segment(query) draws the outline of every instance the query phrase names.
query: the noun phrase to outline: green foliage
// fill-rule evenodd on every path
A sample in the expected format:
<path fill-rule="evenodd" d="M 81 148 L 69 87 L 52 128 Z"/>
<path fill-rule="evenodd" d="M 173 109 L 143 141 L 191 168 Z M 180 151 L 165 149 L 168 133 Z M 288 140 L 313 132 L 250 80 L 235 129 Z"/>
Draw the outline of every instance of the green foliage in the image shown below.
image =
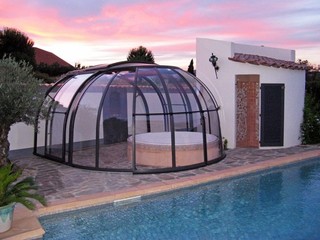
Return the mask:
<path fill-rule="evenodd" d="M 5 206 L 11 203 L 20 203 L 26 207 L 31 210 L 35 210 L 35 204 L 30 199 L 34 199 L 41 203 L 42 205 L 46 205 L 46 201 L 44 197 L 36 192 L 38 188 L 34 181 L 32 177 L 28 177 L 18 182 L 17 181 L 22 174 L 22 170 L 14 170 L 13 164 L 10 164 L 0 167 L 0 207 Z"/>
<path fill-rule="evenodd" d="M 18 61 L 22 61 L 23 60 L 30 64 L 30 65 L 34 66 L 36 65 L 35 60 L 35 52 L 33 47 L 34 43 L 30 38 L 23 33 L 16 29 L 12 28 L 4 28 L 0 33 L 0 58 L 4 58 L 2 57 L 6 55 L 10 55 L 13 57 Z"/>
<path fill-rule="evenodd" d="M 32 124 L 35 123 L 35 117 L 39 107 L 43 100 L 44 94 L 40 92 L 39 80 L 34 77 L 32 67 L 24 61 L 17 62 L 11 57 L 4 56 L 0 61 L 0 124 L 11 125 L 18 122 L 24 122 L 28 124 Z"/>
<path fill-rule="evenodd" d="M 190 62 L 189 66 L 188 67 L 188 72 L 194 75 L 195 75 L 194 69 L 194 65 L 193 58 Z"/>
<path fill-rule="evenodd" d="M 319 103 L 311 94 L 307 93 L 306 96 L 305 101 L 305 105 L 303 113 L 303 122 L 301 125 L 301 139 L 303 144 L 315 144 L 320 143 L 320 107 Z"/>
<path fill-rule="evenodd" d="M 41 79 L 43 83 L 47 83 L 49 84 L 53 83 L 58 79 L 60 78 L 58 77 L 50 77 L 49 74 L 45 73 L 43 73 L 36 71 L 35 73 L 34 71 L 34 76 L 39 79 Z"/>
<path fill-rule="evenodd" d="M 127 61 L 134 62 L 140 62 L 155 63 L 153 53 L 149 50 L 146 48 L 142 46 L 137 47 L 139 48 L 134 48 L 130 50 L 129 55 L 128 53 Z"/>
<path fill-rule="evenodd" d="M 227 139 L 223 137 L 223 146 L 224 150 L 228 150 L 228 140 Z"/>
<path fill-rule="evenodd" d="M 39 63 L 41 64 L 37 65 L 36 70 L 39 72 L 47 74 L 51 77 L 56 77 L 66 73 L 70 71 L 75 69 L 75 68 L 71 66 L 70 67 L 64 66 L 59 65 L 61 64 L 55 63 L 50 65 L 43 63 Z"/>
<path fill-rule="evenodd" d="M 303 144 L 315 144 L 320 143 L 320 73 L 319 69 L 315 69 L 310 66 L 306 72 L 306 77 L 305 104 L 303 114 L 303 122 L 301 125 L 301 139 Z M 308 64 L 308 61 L 299 61 L 305 64 Z"/>
<path fill-rule="evenodd" d="M 8 163 L 9 142 L 8 137 L 11 125 L 20 122 L 24 122 L 27 124 L 32 124 L 36 123 L 38 110 L 44 98 L 44 93 L 40 91 L 40 81 L 34 77 L 32 67 L 24 61 L 17 62 L 10 56 L 4 56 L 0 61 L 0 135 L 0 166 Z M 41 113 L 39 117 L 44 117 Z"/>
<path fill-rule="evenodd" d="M 306 85 L 306 93 L 311 95 L 314 98 L 319 100 L 320 102 L 320 71 L 310 71 L 305 75 L 307 76 Z"/>

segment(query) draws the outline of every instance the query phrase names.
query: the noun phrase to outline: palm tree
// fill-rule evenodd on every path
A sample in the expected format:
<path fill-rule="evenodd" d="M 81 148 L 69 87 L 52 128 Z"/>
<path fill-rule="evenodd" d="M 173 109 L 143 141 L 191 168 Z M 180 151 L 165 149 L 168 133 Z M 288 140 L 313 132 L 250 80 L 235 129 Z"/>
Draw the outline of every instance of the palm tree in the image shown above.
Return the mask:
<path fill-rule="evenodd" d="M 155 63 L 153 53 L 149 50 L 146 48 L 142 46 L 137 47 L 139 48 L 134 48 L 130 50 L 129 55 L 128 53 L 127 61 L 132 61 L 130 62 L 136 61 L 140 62 Z"/>
<path fill-rule="evenodd" d="M 35 204 L 30 199 L 34 199 L 38 201 L 43 205 L 46 205 L 46 201 L 43 196 L 35 192 L 38 188 L 35 183 L 33 177 L 28 177 L 18 182 L 16 182 L 22 174 L 22 169 L 14 170 L 13 164 L 10 164 L 0 167 L 0 207 L 6 206 L 13 203 L 20 203 L 26 207 L 31 210 L 35 210 Z"/>

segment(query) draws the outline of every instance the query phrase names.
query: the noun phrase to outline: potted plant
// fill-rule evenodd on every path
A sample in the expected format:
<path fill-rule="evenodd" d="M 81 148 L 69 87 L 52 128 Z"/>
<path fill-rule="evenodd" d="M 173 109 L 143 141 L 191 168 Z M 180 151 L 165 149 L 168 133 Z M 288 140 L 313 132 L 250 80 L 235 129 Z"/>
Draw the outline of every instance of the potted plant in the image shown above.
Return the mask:
<path fill-rule="evenodd" d="M 13 217 L 13 213 L 14 209 L 16 203 L 19 203 L 31 210 L 35 210 L 35 204 L 32 199 L 36 200 L 45 206 L 46 204 L 45 198 L 36 192 L 37 188 L 38 188 L 33 178 L 31 177 L 27 177 L 19 181 L 18 181 L 22 174 L 22 169 L 16 169 L 13 164 L 8 164 L 0 167 L 0 233 L 6 231 L 10 229 Z"/>
<path fill-rule="evenodd" d="M 34 209 L 35 205 L 32 199 L 38 200 L 40 203 L 45 204 L 45 199 L 34 191 L 38 188 L 31 176 L 21 180 L 19 178 L 22 174 L 22 170 L 12 165 L 8 157 L 10 144 L 8 138 L 11 126 L 16 123 L 23 122 L 27 124 L 36 124 L 39 120 L 47 116 L 45 111 L 39 113 L 39 117 L 37 118 L 38 109 L 42 104 L 44 100 L 44 93 L 41 89 L 41 81 L 35 77 L 32 64 L 35 60 L 34 58 L 33 41 L 16 29 L 9 29 L 7 28 L 0 32 L 0 42 L 14 44 L 19 43 L 19 46 L 4 45 L 0 52 L 0 147 L 0 233 L 9 229 L 11 225 L 12 215 L 15 203 L 20 203 L 30 209 Z M 11 51 L 19 48 L 18 52 Z M 4 40 L 10 39 L 9 42 Z"/>

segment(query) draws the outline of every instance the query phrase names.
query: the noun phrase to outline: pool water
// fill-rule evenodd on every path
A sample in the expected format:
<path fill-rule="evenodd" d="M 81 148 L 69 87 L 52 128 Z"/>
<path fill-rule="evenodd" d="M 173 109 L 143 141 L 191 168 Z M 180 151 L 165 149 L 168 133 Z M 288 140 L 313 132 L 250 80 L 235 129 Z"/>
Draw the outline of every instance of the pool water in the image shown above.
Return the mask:
<path fill-rule="evenodd" d="M 272 170 L 221 181 L 150 197 L 143 197 L 141 201 L 125 205 L 117 205 L 111 204 L 75 211 L 41 217 L 40 221 L 46 232 L 43 239 L 174 239 L 320 239 L 320 158 L 306 161 L 306 162 Z"/>

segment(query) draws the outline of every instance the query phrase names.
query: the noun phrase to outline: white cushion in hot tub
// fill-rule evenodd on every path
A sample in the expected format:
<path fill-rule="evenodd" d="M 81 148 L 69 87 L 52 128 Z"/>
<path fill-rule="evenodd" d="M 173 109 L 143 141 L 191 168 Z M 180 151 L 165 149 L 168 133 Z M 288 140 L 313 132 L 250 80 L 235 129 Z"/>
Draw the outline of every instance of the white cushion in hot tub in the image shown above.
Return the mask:
<path fill-rule="evenodd" d="M 159 167 L 172 167 L 172 155 L 171 132 L 153 132 L 151 133 L 145 133 L 136 135 L 136 143 L 135 147 L 136 155 L 136 165 Z M 176 166 L 186 166 L 194 164 L 203 163 L 204 161 L 204 155 L 203 134 L 198 132 L 175 132 L 175 138 L 176 142 L 175 146 L 176 162 Z M 206 134 L 207 140 L 207 155 L 209 160 L 216 159 L 219 155 L 219 139 L 214 135 Z M 132 161 L 132 137 L 128 137 L 128 160 Z"/>
<path fill-rule="evenodd" d="M 164 145 L 166 146 L 171 145 L 171 132 L 153 132 L 151 133 L 145 133 L 136 135 L 136 143 L 150 145 Z M 189 145 L 194 145 L 203 144 L 203 134 L 199 132 L 175 132 L 175 145 L 178 146 Z M 207 143 L 214 142 L 218 139 L 215 135 L 207 134 L 206 134 L 207 139 Z M 132 137 L 129 137 L 127 141 L 132 142 Z"/>

